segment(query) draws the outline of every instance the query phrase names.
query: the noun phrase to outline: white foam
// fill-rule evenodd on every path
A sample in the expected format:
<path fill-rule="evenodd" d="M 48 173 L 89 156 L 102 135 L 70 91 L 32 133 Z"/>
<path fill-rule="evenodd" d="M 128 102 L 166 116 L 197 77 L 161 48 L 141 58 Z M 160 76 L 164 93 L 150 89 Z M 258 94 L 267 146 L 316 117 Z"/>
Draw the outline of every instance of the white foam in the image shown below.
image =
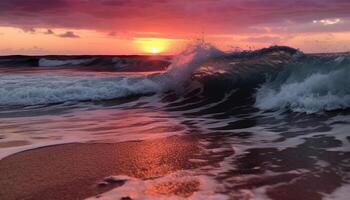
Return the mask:
<path fill-rule="evenodd" d="M 349 198 L 350 185 L 348 184 L 346 184 L 335 190 L 332 194 L 328 195 L 323 199 L 325 200 L 348 200 Z"/>
<path fill-rule="evenodd" d="M 196 175 L 189 171 L 181 171 L 171 174 L 167 175 L 163 177 L 147 180 L 143 180 L 125 176 L 116 176 L 112 178 L 119 180 L 127 180 L 126 184 L 111 191 L 105 193 L 99 196 L 95 197 L 88 198 L 88 200 L 98 199 L 101 200 L 105 200 L 120 199 L 124 197 L 129 197 L 135 200 L 162 200 L 166 199 L 173 200 L 181 200 L 185 199 L 200 200 L 204 199 L 213 200 L 227 200 L 230 198 L 226 195 L 220 194 L 221 186 L 213 179 L 207 176 L 200 175 Z M 197 182 L 199 183 L 199 190 L 194 192 L 190 197 L 186 198 L 174 195 L 169 194 L 165 194 L 154 192 L 154 188 L 162 184 L 171 183 L 190 183 Z"/>
<path fill-rule="evenodd" d="M 164 74 L 166 74 L 172 77 L 177 82 L 181 84 L 185 81 L 190 79 L 192 75 L 193 72 L 203 63 L 207 60 L 211 58 L 217 56 L 225 54 L 211 45 L 200 41 L 199 42 L 189 46 L 172 60 L 172 64 L 169 66 L 169 70 Z"/>
<path fill-rule="evenodd" d="M 55 67 L 67 65 L 79 65 L 88 64 L 94 61 L 95 59 L 96 58 L 84 59 L 80 59 L 62 60 L 58 60 L 43 58 L 42 57 L 39 61 L 39 66 L 42 67 Z"/>
<path fill-rule="evenodd" d="M 203 163 L 208 162 L 208 160 L 198 159 L 189 159 L 189 162 L 196 163 Z"/>
<path fill-rule="evenodd" d="M 81 76 L 64 76 L 48 74 L 4 74 L 0 76 L 0 105 L 32 105 L 58 103 L 70 101 L 103 100 L 116 98 L 138 94 L 145 94 L 158 92 L 161 89 L 161 85 L 143 76 L 137 76 L 108 78 Z"/>
<path fill-rule="evenodd" d="M 299 81 L 287 81 L 281 84 L 280 87 L 276 88 L 272 86 L 268 83 L 263 85 L 257 92 L 256 105 L 259 108 L 265 110 L 282 109 L 287 108 L 297 112 L 315 113 L 325 110 L 329 111 L 332 110 L 350 108 L 350 68 L 345 68 L 325 73 L 317 72 L 310 75 Z"/>

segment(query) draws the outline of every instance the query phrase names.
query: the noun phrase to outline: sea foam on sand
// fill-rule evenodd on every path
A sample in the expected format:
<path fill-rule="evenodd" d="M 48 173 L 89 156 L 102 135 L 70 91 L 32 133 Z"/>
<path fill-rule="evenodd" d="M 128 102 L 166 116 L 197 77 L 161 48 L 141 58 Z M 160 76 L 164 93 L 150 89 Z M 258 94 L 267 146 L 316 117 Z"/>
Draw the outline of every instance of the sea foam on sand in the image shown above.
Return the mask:
<path fill-rule="evenodd" d="M 151 200 L 161 200 L 165 199 L 174 200 L 180 200 L 184 199 L 197 200 L 205 199 L 210 200 L 229 200 L 228 196 L 216 192 L 222 190 L 221 186 L 213 179 L 208 176 L 198 175 L 193 174 L 191 171 L 179 171 L 162 177 L 145 180 L 133 178 L 125 176 L 118 176 L 110 177 L 116 180 L 127 180 L 126 184 L 96 197 L 92 197 L 87 199 L 88 200 L 100 199 L 101 200 L 112 200 L 125 198 Z"/>

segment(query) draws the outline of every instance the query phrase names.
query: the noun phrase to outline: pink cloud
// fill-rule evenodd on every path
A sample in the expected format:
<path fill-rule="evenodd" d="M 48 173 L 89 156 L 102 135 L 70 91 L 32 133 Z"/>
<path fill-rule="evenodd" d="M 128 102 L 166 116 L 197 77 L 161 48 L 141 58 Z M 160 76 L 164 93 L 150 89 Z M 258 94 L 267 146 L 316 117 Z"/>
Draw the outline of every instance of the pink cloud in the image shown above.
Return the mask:
<path fill-rule="evenodd" d="M 233 33 L 256 32 L 262 30 L 255 27 L 261 26 L 270 27 L 272 31 L 279 31 L 283 30 L 289 32 L 298 31 L 298 32 L 350 30 L 348 19 L 350 19 L 350 2 L 346 0 L 252 0 L 200 0 L 194 1 L 172 0 L 51 0 L 0 0 L 0 25 L 18 27 L 65 28 L 79 28 L 99 30 L 109 32 L 123 32 L 127 31 L 142 32 L 157 32 L 165 34 L 182 34 L 205 31 L 207 33 Z M 345 22 L 334 26 L 323 26 L 308 28 L 309 24 L 316 20 L 328 19 L 329 18 L 339 18 Z"/>

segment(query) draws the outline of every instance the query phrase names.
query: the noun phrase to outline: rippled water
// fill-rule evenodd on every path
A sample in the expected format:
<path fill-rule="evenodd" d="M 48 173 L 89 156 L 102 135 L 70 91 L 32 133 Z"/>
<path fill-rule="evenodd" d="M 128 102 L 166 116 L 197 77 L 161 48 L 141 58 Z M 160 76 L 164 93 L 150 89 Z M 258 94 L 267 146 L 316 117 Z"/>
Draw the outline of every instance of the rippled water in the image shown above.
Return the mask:
<path fill-rule="evenodd" d="M 0 124 L 1 134 L 1 156 L 3 157 L 11 153 L 46 145 L 76 142 L 113 142 L 151 139 L 167 137 L 174 135 L 199 135 L 202 147 L 209 152 L 216 152 L 217 156 L 224 155 L 226 159 L 220 161 L 218 165 L 191 171 L 191 172 L 214 180 L 213 184 L 222 187 L 218 193 L 230 196 L 238 196 L 243 199 L 247 197 L 267 196 L 274 199 L 319 199 L 323 196 L 346 195 L 347 189 L 343 195 L 341 187 L 348 187 L 350 164 L 350 146 L 349 141 L 350 119 L 348 111 L 310 115 L 286 112 L 263 112 L 250 107 L 229 108 L 230 114 L 223 112 L 208 114 L 200 114 L 203 109 L 215 109 L 215 105 L 208 105 L 200 108 L 188 109 L 193 103 L 186 103 L 186 98 L 173 102 L 161 101 L 159 96 L 149 96 L 95 103 L 60 104 L 56 105 L 20 108 L 8 110 L 4 109 L 0 112 L 1 120 Z M 214 156 L 206 158 L 203 162 L 215 160 Z M 197 177 L 192 174 L 188 176 Z"/>

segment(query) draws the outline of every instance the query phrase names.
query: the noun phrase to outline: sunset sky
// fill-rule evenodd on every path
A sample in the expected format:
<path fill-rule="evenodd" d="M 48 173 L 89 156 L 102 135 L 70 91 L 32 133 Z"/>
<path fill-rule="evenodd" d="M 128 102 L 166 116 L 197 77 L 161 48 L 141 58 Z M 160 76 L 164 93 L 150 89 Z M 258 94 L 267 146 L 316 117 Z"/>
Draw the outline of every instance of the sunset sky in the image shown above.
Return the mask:
<path fill-rule="evenodd" d="M 345 0 L 0 0 L 0 55 L 19 54 L 145 54 L 155 53 L 168 54 L 176 53 L 188 43 L 198 38 L 202 38 L 224 50 L 239 48 L 246 49 L 254 49 L 277 44 L 295 47 L 307 52 L 337 52 L 350 50 L 350 0 Z"/>

